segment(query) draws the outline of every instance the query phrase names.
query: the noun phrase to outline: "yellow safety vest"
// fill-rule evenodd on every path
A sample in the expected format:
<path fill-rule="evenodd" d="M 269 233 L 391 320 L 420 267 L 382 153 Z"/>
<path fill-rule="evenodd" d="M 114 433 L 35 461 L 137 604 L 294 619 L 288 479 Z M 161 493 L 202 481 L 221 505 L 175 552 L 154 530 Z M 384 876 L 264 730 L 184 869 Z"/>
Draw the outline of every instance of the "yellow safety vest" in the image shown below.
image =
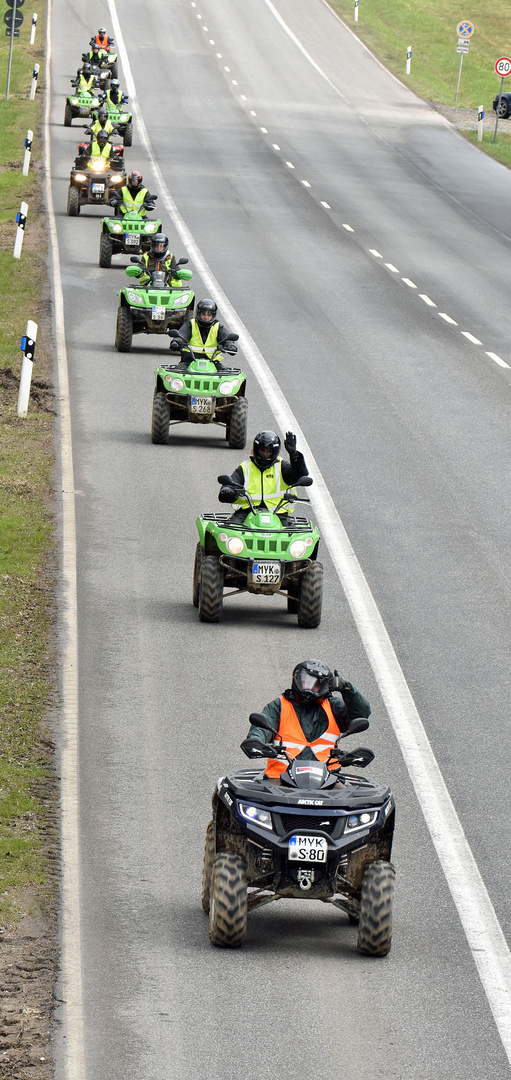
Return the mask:
<path fill-rule="evenodd" d="M 143 188 L 133 197 L 130 193 L 128 187 L 124 186 L 121 190 L 122 200 L 121 211 L 123 214 L 135 211 L 140 211 L 145 218 L 146 211 L 141 209 L 145 196 L 148 190 L 147 188 Z"/>
<path fill-rule="evenodd" d="M 191 320 L 192 333 L 189 340 L 189 344 L 194 351 L 200 351 L 204 353 L 211 359 L 214 357 L 218 349 L 218 334 L 219 322 L 215 321 L 211 326 L 205 341 L 203 341 L 200 326 L 195 318 Z"/>
<path fill-rule="evenodd" d="M 282 457 L 262 472 L 252 460 L 244 461 L 241 466 L 244 474 L 244 484 L 251 497 L 256 508 L 262 500 L 269 510 L 277 506 L 289 486 L 285 481 L 282 475 Z M 283 503 L 279 509 L 279 514 L 287 512 L 293 508 L 291 503 Z M 248 501 L 242 496 L 234 502 L 241 507 L 249 507 Z"/>
<path fill-rule="evenodd" d="M 104 130 L 110 135 L 114 129 L 113 130 L 113 125 L 109 120 L 103 125 L 101 125 L 98 119 L 91 127 L 92 132 L 97 135 L 100 131 Z"/>
<path fill-rule="evenodd" d="M 111 150 L 112 148 L 110 143 L 105 144 L 104 148 L 100 148 L 98 142 L 93 140 L 90 157 L 93 158 L 101 157 L 108 160 L 110 159 Z"/>

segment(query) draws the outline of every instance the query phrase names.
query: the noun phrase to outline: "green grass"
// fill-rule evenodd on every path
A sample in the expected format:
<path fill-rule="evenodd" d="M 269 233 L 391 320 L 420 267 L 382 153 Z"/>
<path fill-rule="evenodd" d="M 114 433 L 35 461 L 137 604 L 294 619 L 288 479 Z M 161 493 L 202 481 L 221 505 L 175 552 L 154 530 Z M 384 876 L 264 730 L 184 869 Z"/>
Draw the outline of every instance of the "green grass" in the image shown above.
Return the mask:
<path fill-rule="evenodd" d="M 438 0 L 360 0 L 358 24 L 354 22 L 354 3 L 347 0 L 329 0 L 330 5 L 374 52 L 384 64 L 421 97 L 441 104 L 454 105 L 460 57 L 456 51 L 457 41 L 456 25 L 461 19 L 472 21 L 474 29 L 468 53 L 464 57 L 457 106 L 476 109 L 483 104 L 488 126 L 494 116 L 492 105 L 494 97 L 500 89 L 500 78 L 494 73 L 494 64 L 498 57 L 509 54 L 510 45 L 509 34 L 511 27 L 509 0 L 482 0 L 460 5 L 458 10 Z M 509 156 L 505 137 L 497 135 L 497 148 L 491 154 L 509 165 Z M 411 75 L 406 75 L 406 49 L 409 44 L 412 48 Z M 511 89 L 511 78 L 504 81 L 504 89 Z"/>
<path fill-rule="evenodd" d="M 39 179 L 41 164 L 41 94 L 32 103 L 28 100 L 34 62 L 40 63 L 39 88 L 43 82 L 43 41 L 44 9 L 38 8 L 37 46 L 29 47 L 31 11 L 26 16 L 20 37 L 14 44 L 9 101 L 5 97 L 9 39 L 0 42 L 0 288 L 0 924 L 15 920 L 33 897 L 38 907 L 52 889 L 55 842 L 55 782 L 48 729 L 49 710 L 55 706 L 54 612 L 52 475 L 53 463 L 53 405 L 50 378 L 51 341 L 49 335 L 45 236 Z M 22 357 L 20 345 L 28 317 L 37 321 L 39 329 L 28 418 L 17 418 L 17 398 Z M 12 258 L 17 215 L 22 199 L 30 206 L 21 260 Z M 25 138 L 29 127 L 35 132 L 29 177 L 21 176 Z"/>

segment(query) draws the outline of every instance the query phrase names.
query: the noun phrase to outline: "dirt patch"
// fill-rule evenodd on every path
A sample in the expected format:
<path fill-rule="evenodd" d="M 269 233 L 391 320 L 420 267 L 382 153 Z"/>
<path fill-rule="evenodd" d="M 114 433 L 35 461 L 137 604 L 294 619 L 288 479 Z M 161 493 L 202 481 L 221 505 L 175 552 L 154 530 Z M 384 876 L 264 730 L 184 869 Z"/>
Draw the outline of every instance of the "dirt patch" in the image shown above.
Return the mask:
<path fill-rule="evenodd" d="M 24 915 L 17 924 L 0 931 L 0 1076 L 20 1080 L 51 1080 L 53 1073 L 51 1051 L 51 1021 L 56 959 L 56 918 L 38 911 L 31 915 Z M 26 900 L 32 907 L 34 900 L 33 889 Z"/>
<path fill-rule="evenodd" d="M 457 128 L 461 130 L 477 130 L 477 110 L 446 105 L 433 102 L 429 102 L 430 106 L 448 120 Z M 485 112 L 484 123 L 484 129 L 487 131 L 494 130 L 496 116 L 493 111 Z M 511 119 L 499 119 L 499 124 L 498 131 L 502 133 L 511 133 Z"/>

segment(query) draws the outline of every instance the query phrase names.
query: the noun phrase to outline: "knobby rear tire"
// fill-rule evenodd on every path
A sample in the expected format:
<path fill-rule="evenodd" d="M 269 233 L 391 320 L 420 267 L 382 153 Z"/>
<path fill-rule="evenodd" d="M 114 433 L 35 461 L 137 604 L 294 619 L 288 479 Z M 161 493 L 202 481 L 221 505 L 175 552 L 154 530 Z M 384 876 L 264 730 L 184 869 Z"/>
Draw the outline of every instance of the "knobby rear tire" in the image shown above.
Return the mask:
<path fill-rule="evenodd" d="M 78 189 L 74 186 L 70 186 L 68 191 L 67 212 L 68 216 L 78 216 L 80 212 L 80 197 Z"/>
<path fill-rule="evenodd" d="M 392 936 L 392 920 L 395 874 L 393 864 L 382 860 L 377 860 L 366 865 L 363 873 L 357 946 L 358 951 L 365 955 L 383 957 L 390 951 Z"/>
<path fill-rule="evenodd" d="M 204 855 L 201 902 L 203 911 L 208 914 L 210 910 L 210 898 L 212 871 L 216 852 L 215 833 L 214 824 L 212 820 L 207 826 Z"/>
<path fill-rule="evenodd" d="M 126 306 L 122 306 L 118 308 L 115 343 L 116 347 L 119 352 L 130 352 L 132 343 L 133 331 L 133 318 L 130 309 Z"/>
<path fill-rule="evenodd" d="M 132 147 L 133 129 L 133 123 L 131 122 L 126 124 L 124 131 L 123 141 L 125 147 Z"/>
<path fill-rule="evenodd" d="M 220 947 L 229 948 L 240 947 L 246 934 L 247 920 L 247 884 L 244 860 L 236 853 L 225 851 L 216 855 L 213 864 L 210 894 L 210 916 L 209 931 L 212 944 Z"/>
<path fill-rule="evenodd" d="M 113 248 L 113 243 L 110 234 L 106 233 L 102 233 L 100 237 L 99 266 L 102 268 L 111 268 L 111 263 Z"/>
<path fill-rule="evenodd" d="M 248 417 L 248 403 L 247 399 L 239 396 L 232 408 L 230 417 L 228 435 L 228 444 L 230 448 L 237 449 L 244 449 L 247 439 Z"/>
<path fill-rule="evenodd" d="M 298 624 L 304 628 L 314 628 L 320 625 L 322 610 L 323 580 L 323 567 L 321 563 L 313 561 L 306 571 L 301 575 L 300 590 L 300 597 L 298 611 Z"/>
<path fill-rule="evenodd" d="M 68 102 L 66 102 L 64 117 L 64 126 L 71 126 L 73 117 L 72 109 Z"/>
<path fill-rule="evenodd" d="M 222 611 L 224 575 L 224 570 L 216 556 L 205 556 L 202 562 L 201 575 L 199 590 L 199 619 L 203 622 L 218 622 Z"/>
<path fill-rule="evenodd" d="M 165 392 L 160 391 L 155 391 L 153 399 L 153 403 L 151 429 L 151 439 L 153 444 L 166 444 L 168 440 L 170 417 L 170 405 L 166 398 Z"/>
<path fill-rule="evenodd" d="M 193 594 L 192 599 L 194 607 L 198 608 L 199 604 L 200 584 L 204 553 L 199 541 L 196 548 L 193 577 Z"/>

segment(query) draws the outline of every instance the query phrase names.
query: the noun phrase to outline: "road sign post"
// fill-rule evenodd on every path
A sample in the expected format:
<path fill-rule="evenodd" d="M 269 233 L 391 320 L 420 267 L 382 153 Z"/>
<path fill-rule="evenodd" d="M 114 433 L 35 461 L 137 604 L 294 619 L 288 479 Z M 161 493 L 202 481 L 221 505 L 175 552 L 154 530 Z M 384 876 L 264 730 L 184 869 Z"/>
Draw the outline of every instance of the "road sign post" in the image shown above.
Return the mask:
<path fill-rule="evenodd" d="M 457 83 L 455 95 L 455 105 L 457 102 L 464 54 L 468 53 L 471 37 L 474 31 L 474 26 L 469 20 L 462 20 L 456 27 L 458 38 L 457 51 L 460 55 L 460 59 Z"/>
<path fill-rule="evenodd" d="M 482 105 L 478 108 L 478 119 L 477 123 L 478 141 L 482 143 L 483 137 L 483 129 L 484 113 L 484 109 Z"/>
<path fill-rule="evenodd" d="M 495 73 L 501 77 L 501 81 L 496 112 L 496 120 L 494 132 L 493 143 L 495 143 L 498 128 L 499 114 L 501 106 L 501 100 L 503 89 L 504 78 L 509 76 L 511 73 L 511 59 L 508 57 L 500 57 L 495 63 L 494 67 Z"/>
<path fill-rule="evenodd" d="M 11 26 L 10 42 L 8 64 L 6 91 L 6 100 L 9 100 L 9 94 L 10 82 L 12 59 L 12 54 L 14 37 L 16 13 L 16 0 L 14 0 L 12 9 L 13 19 Z M 4 20 L 5 22 L 5 15 Z"/>
<path fill-rule="evenodd" d="M 35 41 L 36 28 L 37 22 L 37 13 L 34 13 L 32 17 L 31 33 L 30 40 L 30 45 L 33 45 Z"/>
<path fill-rule="evenodd" d="M 359 0 L 355 0 L 354 7 L 354 21 L 358 23 L 359 13 Z"/>
<path fill-rule="evenodd" d="M 32 75 L 32 82 L 29 96 L 29 100 L 33 101 L 35 99 L 35 95 L 37 86 L 37 81 L 39 73 L 39 64 L 35 63 Z"/>
<path fill-rule="evenodd" d="M 27 320 L 26 335 L 22 338 L 21 349 L 23 353 L 23 357 L 19 389 L 17 413 L 20 418 L 27 417 L 33 366 L 33 362 L 36 344 L 38 326 L 33 320 Z"/>
<path fill-rule="evenodd" d="M 406 70 L 406 74 L 410 76 L 411 70 L 412 48 L 410 44 L 407 48 Z"/>

